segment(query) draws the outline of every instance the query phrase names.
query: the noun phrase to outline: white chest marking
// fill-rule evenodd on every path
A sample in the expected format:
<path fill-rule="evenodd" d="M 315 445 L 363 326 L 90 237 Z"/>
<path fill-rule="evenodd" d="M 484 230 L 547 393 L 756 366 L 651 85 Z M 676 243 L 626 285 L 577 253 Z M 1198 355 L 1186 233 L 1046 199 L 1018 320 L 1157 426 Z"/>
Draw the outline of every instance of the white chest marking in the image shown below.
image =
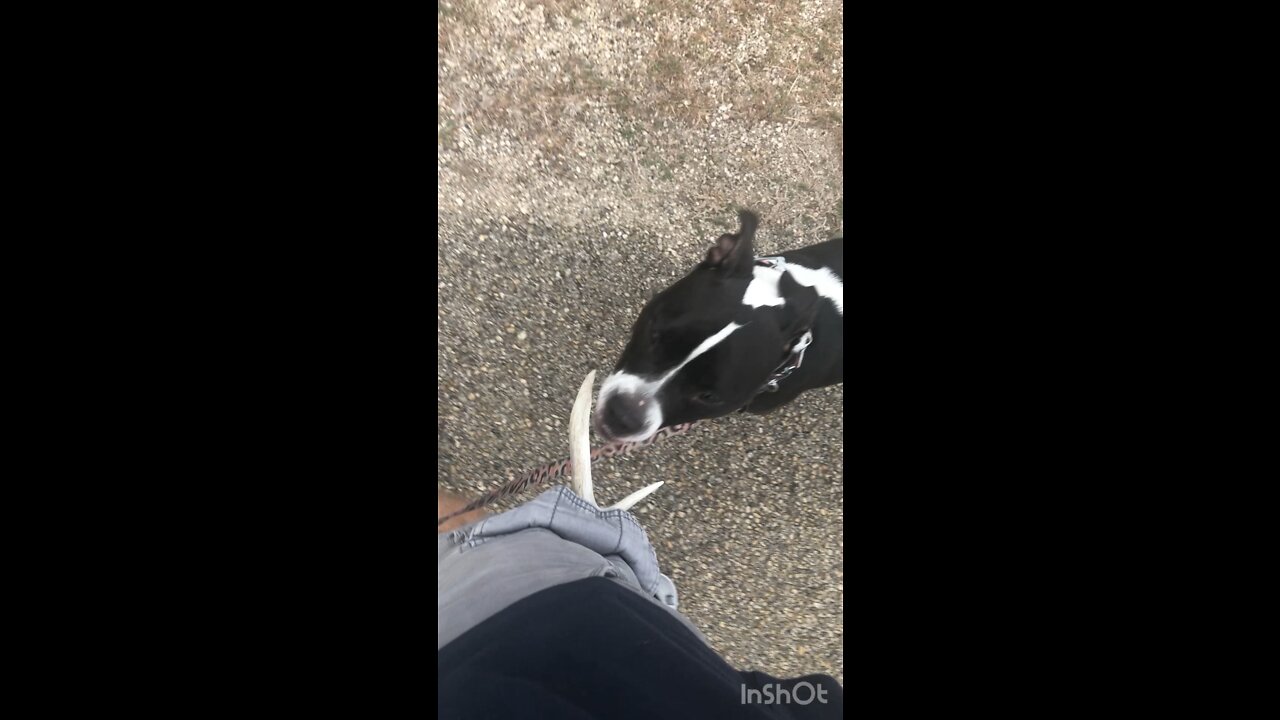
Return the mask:
<path fill-rule="evenodd" d="M 775 268 L 757 265 L 753 267 L 753 279 L 748 286 L 741 303 L 754 309 L 763 306 L 781 306 L 785 304 L 785 300 L 781 296 L 779 289 L 779 283 L 783 272 Z"/>
<path fill-rule="evenodd" d="M 802 286 L 811 287 L 822 297 L 832 302 L 839 314 L 843 316 L 843 284 L 841 279 L 828 268 L 811 269 L 788 261 L 783 270 L 758 265 L 753 267 L 753 278 L 742 298 L 742 304 L 755 308 L 766 306 L 785 306 L 785 299 L 780 295 L 779 284 L 783 272 L 790 273 L 795 281 Z"/>

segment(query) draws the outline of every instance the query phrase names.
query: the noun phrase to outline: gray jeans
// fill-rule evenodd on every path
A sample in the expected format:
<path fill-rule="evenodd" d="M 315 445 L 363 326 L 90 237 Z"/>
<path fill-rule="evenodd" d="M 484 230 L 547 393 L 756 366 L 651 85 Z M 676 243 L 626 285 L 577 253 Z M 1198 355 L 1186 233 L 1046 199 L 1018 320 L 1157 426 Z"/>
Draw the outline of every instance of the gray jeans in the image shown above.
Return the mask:
<path fill-rule="evenodd" d="M 560 486 L 547 490 L 524 505 L 438 537 L 438 650 L 483 621 L 522 599 L 557 585 L 591 577 L 608 577 L 663 606 L 705 642 L 705 637 L 676 610 L 678 601 L 674 582 L 660 572 L 655 552 L 644 529 L 630 512 L 618 510 L 603 511 L 578 498 L 568 487 Z"/>

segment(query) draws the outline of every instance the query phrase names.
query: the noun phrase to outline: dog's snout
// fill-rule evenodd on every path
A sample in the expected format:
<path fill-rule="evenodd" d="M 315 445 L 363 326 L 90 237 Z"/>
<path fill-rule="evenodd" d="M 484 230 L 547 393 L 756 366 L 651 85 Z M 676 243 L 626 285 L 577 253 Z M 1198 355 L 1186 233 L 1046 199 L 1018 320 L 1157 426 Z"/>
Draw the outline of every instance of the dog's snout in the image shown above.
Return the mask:
<path fill-rule="evenodd" d="M 613 437 L 620 437 L 634 435 L 642 431 L 648 422 L 648 411 L 646 400 L 622 393 L 611 396 L 605 403 L 599 416 L 599 429 L 603 430 L 603 434 Z"/>

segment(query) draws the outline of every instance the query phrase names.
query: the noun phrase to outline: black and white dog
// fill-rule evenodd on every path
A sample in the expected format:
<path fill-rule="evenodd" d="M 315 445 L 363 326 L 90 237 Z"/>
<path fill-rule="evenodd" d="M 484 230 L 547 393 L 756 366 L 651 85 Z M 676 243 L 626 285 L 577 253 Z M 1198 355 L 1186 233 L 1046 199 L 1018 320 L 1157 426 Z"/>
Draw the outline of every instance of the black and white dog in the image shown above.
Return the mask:
<path fill-rule="evenodd" d="M 596 431 L 609 440 L 640 441 L 652 437 L 661 427 L 721 416 L 740 410 L 763 415 L 790 401 L 803 391 L 843 382 L 843 237 L 772 257 L 755 258 L 752 245 L 759 217 L 742 209 L 739 233 L 722 235 L 692 272 L 653 298 L 642 310 L 614 372 L 603 383 L 594 416 Z"/>

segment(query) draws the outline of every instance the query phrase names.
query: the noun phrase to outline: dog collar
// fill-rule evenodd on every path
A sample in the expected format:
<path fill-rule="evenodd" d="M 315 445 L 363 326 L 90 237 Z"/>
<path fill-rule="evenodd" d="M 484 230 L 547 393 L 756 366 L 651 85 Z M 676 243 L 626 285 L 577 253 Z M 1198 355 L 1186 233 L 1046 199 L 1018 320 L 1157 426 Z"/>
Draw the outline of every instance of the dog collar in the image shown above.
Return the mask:
<path fill-rule="evenodd" d="M 813 338 L 811 330 L 807 330 L 793 343 L 789 356 L 774 372 L 766 383 L 757 393 L 776 392 L 779 388 L 779 382 L 787 378 L 802 365 L 805 350 L 811 345 Z M 770 256 L 766 257 L 755 257 L 754 265 L 772 268 L 781 272 L 785 272 L 786 266 L 785 258 L 781 256 Z"/>
<path fill-rule="evenodd" d="M 813 338 L 812 331 L 808 330 L 792 344 L 791 353 L 773 374 L 759 392 L 776 392 L 779 388 L 778 383 L 788 377 L 802 365 L 805 350 L 812 344 Z"/>

